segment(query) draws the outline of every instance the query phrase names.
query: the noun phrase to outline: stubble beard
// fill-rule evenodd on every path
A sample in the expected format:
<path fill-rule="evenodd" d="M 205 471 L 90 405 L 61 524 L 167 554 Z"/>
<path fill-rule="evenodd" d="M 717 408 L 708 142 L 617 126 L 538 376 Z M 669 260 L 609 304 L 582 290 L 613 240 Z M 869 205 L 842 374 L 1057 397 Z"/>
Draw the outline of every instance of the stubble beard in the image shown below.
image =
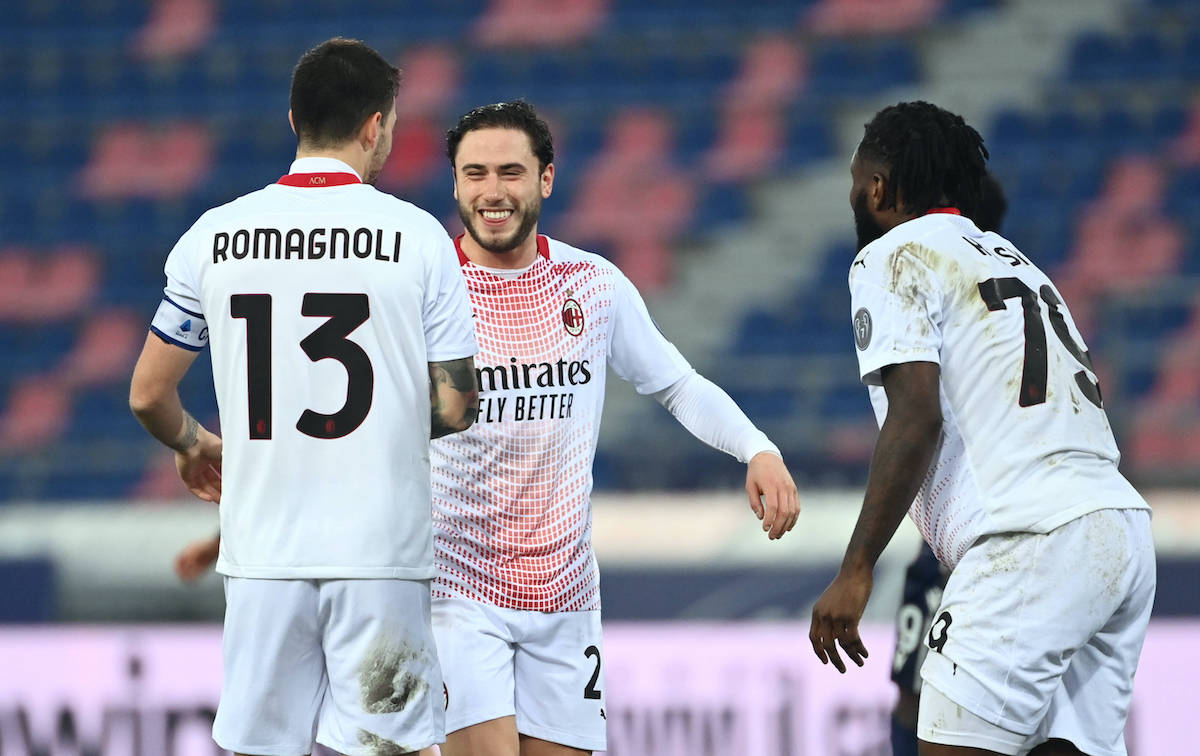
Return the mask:
<path fill-rule="evenodd" d="M 526 241 L 538 222 L 541 204 L 539 199 L 524 208 L 520 206 L 514 208 L 514 214 L 520 213 L 521 219 L 515 231 L 508 238 L 495 238 L 487 241 L 476 228 L 476 224 L 481 222 L 476 212 L 471 208 L 459 203 L 459 216 L 465 228 L 475 242 L 486 251 L 495 254 L 504 254 L 510 252 L 519 247 Z"/>
<path fill-rule="evenodd" d="M 868 245 L 883 236 L 885 232 L 876 220 L 871 215 L 867 205 L 867 194 L 864 188 L 857 196 L 853 207 L 853 211 L 857 241 L 857 248 L 859 252 Z"/>

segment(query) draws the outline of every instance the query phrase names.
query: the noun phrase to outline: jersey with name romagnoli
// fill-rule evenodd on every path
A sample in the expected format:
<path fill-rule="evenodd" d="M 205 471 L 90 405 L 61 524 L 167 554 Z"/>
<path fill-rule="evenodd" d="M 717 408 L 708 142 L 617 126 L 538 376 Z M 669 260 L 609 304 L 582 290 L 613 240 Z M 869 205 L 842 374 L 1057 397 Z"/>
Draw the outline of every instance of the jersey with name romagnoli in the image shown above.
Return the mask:
<path fill-rule="evenodd" d="M 210 330 L 213 371 L 224 446 L 219 573 L 249 578 L 431 578 L 433 574 L 428 447 L 431 420 L 428 363 L 471 357 L 476 351 L 470 311 L 452 242 L 436 219 L 420 209 L 354 180 L 344 186 L 316 180 L 311 186 L 271 185 L 207 212 L 179 241 L 166 262 L 166 299 L 154 326 L 169 336 L 173 327 L 166 302 L 204 317 Z M 339 162 L 310 158 L 297 161 L 292 171 L 339 169 Z"/>
<path fill-rule="evenodd" d="M 980 231 L 971 221 L 955 214 L 934 213 L 901 224 L 859 252 L 849 271 L 852 322 L 862 378 L 866 384 L 880 425 L 887 415 L 887 399 L 879 381 L 881 367 L 922 360 L 940 364 L 940 399 L 944 422 L 940 447 L 909 513 L 942 562 L 952 567 L 978 537 L 996 532 L 1047 532 L 1083 514 L 1104 508 L 1144 508 L 1146 503 L 1118 471 L 1119 454 L 1103 406 L 1102 395 L 1090 355 L 1060 295 L 1048 277 L 1005 237 Z"/>
<path fill-rule="evenodd" d="M 517 272 L 485 269 L 459 256 L 473 308 L 480 351 L 476 362 L 481 398 L 479 419 L 468 431 L 433 441 L 432 448 L 436 561 L 435 598 L 465 598 L 506 608 L 542 611 L 594 610 L 600 607 L 598 571 L 591 543 L 592 464 L 598 437 L 607 367 L 644 394 L 659 392 L 691 372 L 690 366 L 653 323 L 638 292 L 623 274 L 604 259 L 539 235 L 537 257 L 531 267 Z"/>

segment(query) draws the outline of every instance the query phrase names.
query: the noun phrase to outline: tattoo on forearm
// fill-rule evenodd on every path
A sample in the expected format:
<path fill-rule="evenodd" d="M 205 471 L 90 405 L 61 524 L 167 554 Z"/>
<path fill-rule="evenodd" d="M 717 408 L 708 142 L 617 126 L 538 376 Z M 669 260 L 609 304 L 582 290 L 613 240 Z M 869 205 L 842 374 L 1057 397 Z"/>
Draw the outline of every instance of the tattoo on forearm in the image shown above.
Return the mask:
<path fill-rule="evenodd" d="M 169 446 L 174 450 L 180 452 L 185 452 L 196 444 L 200 427 L 198 421 L 189 413 L 184 410 L 184 429 L 176 440 L 174 444 Z"/>
<path fill-rule="evenodd" d="M 437 438 L 466 429 L 475 421 L 478 411 L 478 389 L 473 358 L 431 364 L 430 370 L 431 438 Z M 465 405 L 459 417 L 446 417 L 450 409 L 442 391 L 452 391 L 461 395 L 461 400 Z M 457 406 L 456 401 L 450 406 Z"/>

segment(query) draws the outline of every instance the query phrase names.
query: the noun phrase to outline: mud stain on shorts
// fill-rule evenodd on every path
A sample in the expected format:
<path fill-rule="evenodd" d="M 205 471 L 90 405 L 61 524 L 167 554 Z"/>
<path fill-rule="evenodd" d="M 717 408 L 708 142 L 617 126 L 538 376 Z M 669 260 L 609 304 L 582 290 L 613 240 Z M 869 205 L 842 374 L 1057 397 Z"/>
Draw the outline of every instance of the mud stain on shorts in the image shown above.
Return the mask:
<path fill-rule="evenodd" d="M 428 683 L 417 673 L 428 667 L 429 661 L 424 652 L 405 643 L 381 634 L 371 645 L 359 667 L 359 681 L 363 708 L 369 714 L 384 714 L 400 712 L 412 701 L 428 690 Z"/>
<path fill-rule="evenodd" d="M 419 749 L 406 747 L 384 738 L 376 734 L 360 728 L 357 735 L 360 743 L 370 749 L 371 756 L 403 756 Z"/>

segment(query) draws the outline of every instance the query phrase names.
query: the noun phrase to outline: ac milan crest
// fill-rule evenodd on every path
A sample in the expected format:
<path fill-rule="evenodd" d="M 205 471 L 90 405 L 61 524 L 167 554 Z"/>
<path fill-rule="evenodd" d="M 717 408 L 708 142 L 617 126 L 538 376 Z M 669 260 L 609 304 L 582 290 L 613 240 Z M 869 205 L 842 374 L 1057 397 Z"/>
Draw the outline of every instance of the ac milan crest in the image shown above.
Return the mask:
<path fill-rule="evenodd" d="M 582 308 L 576 300 L 572 298 L 573 291 L 567 291 L 568 297 L 564 303 L 562 313 L 562 320 L 565 328 L 568 333 L 573 336 L 577 336 L 582 333 L 584 325 L 584 317 Z"/>

